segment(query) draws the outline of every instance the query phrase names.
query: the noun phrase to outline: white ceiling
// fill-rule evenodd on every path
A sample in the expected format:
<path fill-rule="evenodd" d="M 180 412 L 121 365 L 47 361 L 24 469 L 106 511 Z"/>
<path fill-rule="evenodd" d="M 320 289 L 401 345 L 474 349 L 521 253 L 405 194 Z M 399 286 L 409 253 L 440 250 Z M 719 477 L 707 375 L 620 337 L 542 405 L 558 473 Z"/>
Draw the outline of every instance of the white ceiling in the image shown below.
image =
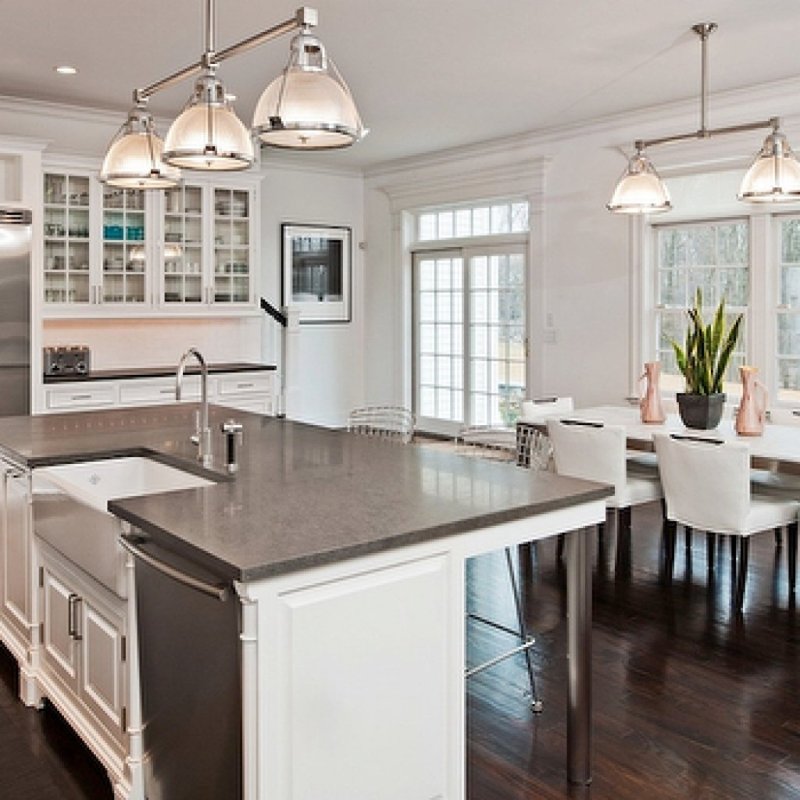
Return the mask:
<path fill-rule="evenodd" d="M 350 86 L 370 135 L 356 147 L 325 156 L 333 163 L 365 167 L 379 162 L 699 96 L 700 52 L 697 38 L 689 29 L 694 22 L 715 21 L 721 27 L 709 40 L 710 86 L 711 93 L 799 76 L 800 1 L 792 0 L 390 0 L 308 0 L 320 15 L 319 35 Z M 87 0 L 5 3 L 0 54 L 0 94 L 119 111 L 121 123 L 135 87 L 143 87 L 199 59 L 203 44 L 203 0 Z M 236 108 L 247 123 L 261 91 L 284 65 L 288 52 L 288 37 L 224 62 L 218 74 L 237 97 Z M 292 16 L 300 1 L 216 0 L 218 50 Z M 191 81 L 153 96 L 150 106 L 157 116 L 174 117 L 190 94 Z M 63 62 L 77 66 L 80 73 L 71 77 L 57 76 L 52 67 Z"/>

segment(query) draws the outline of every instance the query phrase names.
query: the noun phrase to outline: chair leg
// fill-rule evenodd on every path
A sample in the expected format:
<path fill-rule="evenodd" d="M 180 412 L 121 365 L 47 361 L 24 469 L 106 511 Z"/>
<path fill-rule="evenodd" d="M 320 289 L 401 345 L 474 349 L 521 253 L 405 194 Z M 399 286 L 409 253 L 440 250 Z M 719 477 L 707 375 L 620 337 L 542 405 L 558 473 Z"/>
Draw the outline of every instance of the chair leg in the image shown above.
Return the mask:
<path fill-rule="evenodd" d="M 563 559 L 565 543 L 565 534 L 558 534 L 557 539 L 557 547 L 556 558 L 558 563 L 561 563 Z"/>
<path fill-rule="evenodd" d="M 714 571 L 715 546 L 716 542 L 716 534 L 709 532 L 706 533 L 707 557 L 707 570 L 710 572 Z"/>
<path fill-rule="evenodd" d="M 510 583 L 512 591 L 521 643 L 525 645 L 533 641 L 527 629 L 519 591 L 514 571 L 510 548 L 506 547 L 505 551 Z M 535 679 L 529 646 L 524 648 L 524 654 L 531 695 L 531 707 L 534 712 L 542 712 L 542 700 L 537 696 Z"/>
<path fill-rule="evenodd" d="M 739 554 L 736 577 L 735 588 L 735 598 L 734 605 L 737 612 L 742 611 L 749 556 L 749 537 L 741 536 L 739 539 Z"/>
<path fill-rule="evenodd" d="M 668 583 L 672 581 L 674 569 L 674 561 L 676 545 L 677 531 L 677 523 L 673 521 L 665 520 L 663 527 L 665 556 L 665 578 Z"/>
<path fill-rule="evenodd" d="M 692 546 L 692 527 L 686 526 L 684 531 L 685 535 L 685 549 L 690 550 Z"/>
<path fill-rule="evenodd" d="M 774 529 L 774 535 L 775 545 L 777 548 L 781 548 L 783 544 L 782 530 L 779 526 Z"/>
<path fill-rule="evenodd" d="M 788 550 L 787 554 L 789 586 L 790 595 L 794 595 L 795 592 L 798 548 L 798 522 L 792 522 L 787 527 L 787 538 Z"/>

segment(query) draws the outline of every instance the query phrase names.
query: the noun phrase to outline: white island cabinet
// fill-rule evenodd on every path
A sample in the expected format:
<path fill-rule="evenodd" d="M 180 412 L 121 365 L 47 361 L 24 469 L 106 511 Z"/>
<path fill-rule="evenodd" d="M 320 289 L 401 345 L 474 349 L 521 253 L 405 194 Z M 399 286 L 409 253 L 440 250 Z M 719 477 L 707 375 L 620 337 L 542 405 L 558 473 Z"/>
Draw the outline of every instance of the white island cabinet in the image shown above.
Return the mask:
<path fill-rule="evenodd" d="M 245 800 L 319 800 L 323 798 L 358 800 L 464 800 L 466 796 L 465 627 L 465 570 L 468 557 L 568 531 L 571 660 L 575 688 L 571 691 L 569 777 L 581 783 L 589 779 L 589 710 L 580 694 L 588 690 L 588 596 L 584 590 L 590 577 L 586 528 L 605 516 L 602 499 L 409 547 L 236 586 L 242 603 L 243 733 L 243 796 Z"/>

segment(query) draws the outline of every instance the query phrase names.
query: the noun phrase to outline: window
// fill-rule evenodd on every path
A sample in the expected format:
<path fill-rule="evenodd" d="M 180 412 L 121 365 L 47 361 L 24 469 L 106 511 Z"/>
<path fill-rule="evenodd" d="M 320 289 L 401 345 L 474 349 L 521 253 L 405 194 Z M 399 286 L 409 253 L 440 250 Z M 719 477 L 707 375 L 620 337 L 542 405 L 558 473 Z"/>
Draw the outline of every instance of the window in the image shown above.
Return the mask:
<path fill-rule="evenodd" d="M 452 435 L 465 425 L 510 425 L 516 420 L 526 389 L 526 258 L 528 203 L 512 201 L 466 207 L 453 207 L 421 212 L 416 219 L 421 248 L 414 253 L 413 264 L 414 314 L 414 400 L 418 424 L 423 429 Z M 458 238 L 458 248 L 447 241 Z"/>
<path fill-rule="evenodd" d="M 687 325 L 686 310 L 692 303 L 698 288 L 702 291 L 704 307 L 709 316 L 724 297 L 729 324 L 740 313 L 744 314 L 743 330 L 726 375 L 726 381 L 738 382 L 738 367 L 744 363 L 750 300 L 750 266 L 749 223 L 746 219 L 654 226 L 656 271 L 655 335 L 658 357 L 661 362 L 664 388 L 680 390 L 683 386 L 683 379 L 678 370 L 670 340 L 674 339 L 684 343 Z"/>
<path fill-rule="evenodd" d="M 777 311 L 777 388 L 785 398 L 797 402 L 800 397 L 800 217 L 791 217 L 780 220 L 780 240 L 779 297 Z"/>
<path fill-rule="evenodd" d="M 436 241 L 457 238 L 467 238 L 527 232 L 529 228 L 529 207 L 527 202 L 521 201 L 506 202 L 466 207 L 447 207 L 418 214 L 417 235 L 419 241 Z"/>

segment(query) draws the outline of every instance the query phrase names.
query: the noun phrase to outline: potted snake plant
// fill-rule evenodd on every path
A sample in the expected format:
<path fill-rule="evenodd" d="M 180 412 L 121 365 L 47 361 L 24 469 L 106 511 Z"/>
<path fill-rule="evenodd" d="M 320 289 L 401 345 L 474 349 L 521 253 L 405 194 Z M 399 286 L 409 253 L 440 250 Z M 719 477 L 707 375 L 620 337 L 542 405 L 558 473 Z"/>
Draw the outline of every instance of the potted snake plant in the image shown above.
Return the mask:
<path fill-rule="evenodd" d="M 738 315 L 729 328 L 725 318 L 725 299 L 721 299 L 710 323 L 705 324 L 702 314 L 702 292 L 698 287 L 693 306 L 687 310 L 689 321 L 684 346 L 671 338 L 678 367 L 685 379 L 686 391 L 677 395 L 679 414 L 686 427 L 697 429 L 711 429 L 717 426 L 721 418 L 726 397 L 722 390 L 723 379 L 739 337 L 742 323 L 742 314 Z"/>

